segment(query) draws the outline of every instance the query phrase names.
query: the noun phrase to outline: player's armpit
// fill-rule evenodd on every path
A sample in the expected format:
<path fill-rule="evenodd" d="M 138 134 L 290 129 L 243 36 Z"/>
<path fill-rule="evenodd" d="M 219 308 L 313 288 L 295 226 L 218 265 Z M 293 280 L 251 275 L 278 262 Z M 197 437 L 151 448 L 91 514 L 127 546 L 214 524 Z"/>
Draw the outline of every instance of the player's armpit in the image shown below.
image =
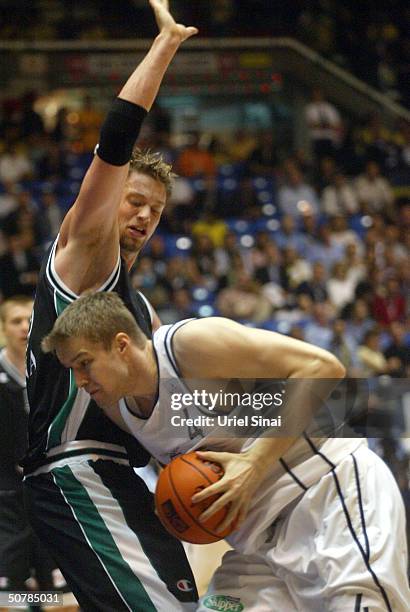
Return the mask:
<path fill-rule="evenodd" d="M 118 228 L 115 220 L 110 235 L 99 241 L 98 236 L 93 240 L 87 240 L 80 237 L 71 236 L 68 240 L 64 241 L 60 235 L 58 241 L 54 264 L 57 275 L 68 289 L 78 296 L 89 290 L 98 290 L 110 277 L 119 263 L 119 247 Z M 98 234 L 98 227 L 94 232 Z"/>

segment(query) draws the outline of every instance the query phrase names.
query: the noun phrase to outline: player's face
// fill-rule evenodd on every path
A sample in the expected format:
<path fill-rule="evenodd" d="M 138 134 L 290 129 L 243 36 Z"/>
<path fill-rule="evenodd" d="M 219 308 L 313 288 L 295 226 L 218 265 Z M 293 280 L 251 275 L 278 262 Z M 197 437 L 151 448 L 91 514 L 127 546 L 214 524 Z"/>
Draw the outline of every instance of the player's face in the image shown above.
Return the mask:
<path fill-rule="evenodd" d="M 7 307 L 5 319 L 3 326 L 3 330 L 6 341 L 6 346 L 12 351 L 18 353 L 24 353 L 26 348 L 27 339 L 32 308 L 32 303 L 24 304 L 11 304 Z"/>
<path fill-rule="evenodd" d="M 166 203 L 166 191 L 165 187 L 162 183 L 147 175 L 137 172 L 132 172 L 128 178 L 123 193 L 119 211 L 119 219 L 120 241 L 121 249 L 123 253 L 138 253 L 149 239 L 155 230 L 159 222 L 161 215 Z"/>
<path fill-rule="evenodd" d="M 58 358 L 65 367 L 72 369 L 77 387 L 82 388 L 102 407 L 111 407 L 116 405 L 120 398 L 127 394 L 127 388 L 128 368 L 115 349 L 106 350 L 101 344 L 80 337 L 78 338 L 71 338 L 62 343 L 56 352 Z"/>

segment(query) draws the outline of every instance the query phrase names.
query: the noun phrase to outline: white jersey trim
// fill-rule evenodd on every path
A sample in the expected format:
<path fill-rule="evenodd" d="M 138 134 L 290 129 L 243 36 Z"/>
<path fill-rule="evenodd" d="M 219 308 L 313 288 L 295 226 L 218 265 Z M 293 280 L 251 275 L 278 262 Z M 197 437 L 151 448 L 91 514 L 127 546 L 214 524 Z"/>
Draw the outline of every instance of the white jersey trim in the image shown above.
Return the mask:
<path fill-rule="evenodd" d="M 77 394 L 65 425 L 61 435 L 61 441 L 64 442 L 69 441 L 76 438 L 79 429 L 89 406 L 91 397 L 83 388 L 77 389 Z"/>
<path fill-rule="evenodd" d="M 70 457 L 66 457 L 56 461 L 47 464 L 26 475 L 24 479 L 41 474 L 51 472 L 55 468 L 78 464 L 78 462 L 89 461 L 106 460 L 121 464 L 129 467 L 129 460 L 107 455 L 94 453 L 86 453 L 78 456 Z"/>
<path fill-rule="evenodd" d="M 46 273 L 47 279 L 51 286 L 67 301 L 71 302 L 80 297 L 66 285 L 59 276 L 55 268 L 55 255 L 59 238 L 59 234 L 53 244 L 46 267 Z M 119 275 L 120 275 L 121 263 L 120 250 L 118 250 L 118 256 L 116 265 L 106 281 L 101 285 L 97 292 L 108 291 L 112 289 L 118 281 Z"/>
<path fill-rule="evenodd" d="M 154 310 L 150 302 L 149 301 L 142 292 L 138 291 L 137 292 L 143 300 L 148 310 L 150 317 L 151 324 L 152 326 L 154 315 Z"/>
<path fill-rule="evenodd" d="M 122 595 L 111 575 L 100 556 L 93 546 L 87 535 L 85 530 L 75 511 L 75 510 L 66 497 L 63 490 L 58 485 L 54 474 L 52 474 L 53 479 L 55 485 L 61 493 L 65 501 L 70 509 L 90 548 L 95 554 L 99 560 L 104 570 L 111 582 L 114 588 L 117 592 L 119 596 L 125 604 L 126 608 L 132 612 L 130 607 Z M 89 489 L 85 488 L 83 483 L 81 483 L 87 492 L 89 495 Z"/>
<path fill-rule="evenodd" d="M 4 347 L 0 352 L 0 364 L 13 381 L 17 383 L 21 387 L 24 389 L 26 388 L 26 384 L 25 377 L 21 375 L 18 369 L 7 359 L 6 354 L 6 350 Z"/>
<path fill-rule="evenodd" d="M 90 439 L 85 440 L 80 440 L 70 441 L 62 444 L 58 446 L 54 447 L 46 453 L 46 457 L 52 457 L 59 454 L 70 451 L 91 448 L 89 447 L 96 448 L 114 451 L 118 452 L 127 453 L 126 449 L 123 446 L 110 443 L 105 443 Z"/>

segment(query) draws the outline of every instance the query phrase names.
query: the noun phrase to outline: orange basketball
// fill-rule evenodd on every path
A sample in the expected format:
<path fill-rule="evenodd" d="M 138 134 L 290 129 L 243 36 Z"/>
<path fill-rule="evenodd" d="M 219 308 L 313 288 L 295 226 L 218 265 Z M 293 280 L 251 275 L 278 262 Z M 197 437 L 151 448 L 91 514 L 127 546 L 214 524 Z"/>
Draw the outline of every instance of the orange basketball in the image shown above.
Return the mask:
<path fill-rule="evenodd" d="M 219 464 L 200 459 L 193 451 L 176 458 L 162 470 L 156 487 L 155 498 L 156 510 L 161 521 L 167 530 L 176 537 L 187 542 L 198 544 L 208 544 L 222 539 L 233 531 L 233 525 L 229 526 L 224 532 L 219 533 L 215 531 L 216 526 L 225 518 L 228 509 L 227 505 L 204 523 L 197 519 L 217 498 L 216 494 L 200 503 L 193 504 L 191 500 L 193 495 L 208 486 L 218 481 L 224 474 L 223 468 Z"/>

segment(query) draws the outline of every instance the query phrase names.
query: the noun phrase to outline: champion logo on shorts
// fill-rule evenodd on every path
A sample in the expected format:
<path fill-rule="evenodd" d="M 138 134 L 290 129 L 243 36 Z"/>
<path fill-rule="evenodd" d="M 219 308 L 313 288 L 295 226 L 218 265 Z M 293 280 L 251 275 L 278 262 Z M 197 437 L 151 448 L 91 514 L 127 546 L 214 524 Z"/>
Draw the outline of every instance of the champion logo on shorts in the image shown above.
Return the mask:
<path fill-rule="evenodd" d="M 241 603 L 240 598 L 222 595 L 212 595 L 206 597 L 203 602 L 204 606 L 210 609 L 219 612 L 242 612 L 244 609 L 244 605 Z"/>
<path fill-rule="evenodd" d="M 183 592 L 193 591 L 194 588 L 192 583 L 187 579 L 182 579 L 178 581 L 176 585 L 179 590 Z"/>

